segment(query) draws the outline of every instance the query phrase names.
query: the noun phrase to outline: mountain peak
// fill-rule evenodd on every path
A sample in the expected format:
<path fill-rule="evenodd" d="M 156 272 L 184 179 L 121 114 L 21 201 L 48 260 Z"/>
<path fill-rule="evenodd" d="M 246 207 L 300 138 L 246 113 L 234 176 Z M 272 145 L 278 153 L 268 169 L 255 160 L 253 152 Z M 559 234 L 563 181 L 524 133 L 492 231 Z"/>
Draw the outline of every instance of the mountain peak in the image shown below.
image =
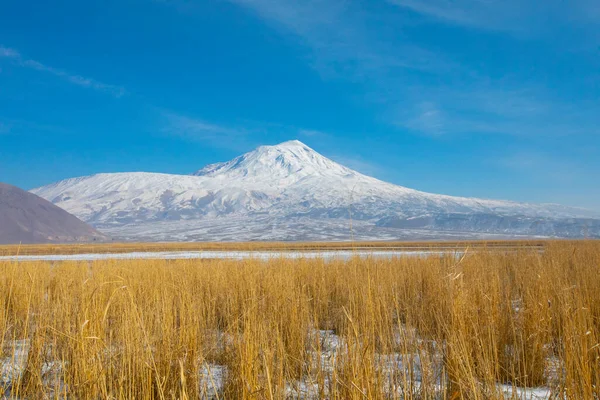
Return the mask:
<path fill-rule="evenodd" d="M 280 153 L 284 154 L 289 153 L 299 154 L 303 152 L 307 154 L 313 154 L 322 157 L 319 153 L 302 142 L 298 140 L 290 140 L 274 145 L 263 145 L 258 147 L 253 151 L 257 151 L 267 153 L 271 152 L 271 154 Z"/>
<path fill-rule="evenodd" d="M 221 177 L 225 179 L 248 178 L 256 180 L 296 180 L 309 175 L 345 175 L 354 174 L 354 172 L 328 159 L 298 140 L 290 140 L 276 145 L 268 146 L 261 146 L 228 162 L 212 164 L 207 166 L 193 174 L 197 176 Z"/>
<path fill-rule="evenodd" d="M 300 141 L 295 139 L 294 140 L 290 140 L 271 146 L 263 146 L 266 147 L 270 147 L 283 149 L 298 148 L 303 148 L 314 151 L 306 145 Z"/>

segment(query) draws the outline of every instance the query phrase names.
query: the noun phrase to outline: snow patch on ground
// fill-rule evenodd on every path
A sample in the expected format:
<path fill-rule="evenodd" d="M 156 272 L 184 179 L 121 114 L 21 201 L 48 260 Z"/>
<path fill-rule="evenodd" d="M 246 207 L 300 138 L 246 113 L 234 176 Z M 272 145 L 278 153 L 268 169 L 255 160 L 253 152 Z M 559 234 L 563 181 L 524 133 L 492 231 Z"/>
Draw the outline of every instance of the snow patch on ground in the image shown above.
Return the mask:
<path fill-rule="evenodd" d="M 27 338 L 20 340 L 16 340 L 6 343 L 3 350 L 6 357 L 0 358 L 0 393 L 4 393 L 1 398 L 15 398 L 14 393 L 14 386 L 21 380 L 26 369 L 30 350 L 30 342 Z M 51 392 L 62 391 L 64 385 L 60 377 L 63 365 L 61 361 L 43 362 L 41 369 L 41 374 L 44 384 L 48 387 Z"/>
<path fill-rule="evenodd" d="M 84 261 L 107 260 L 154 259 L 168 260 L 173 259 L 225 259 L 238 260 L 247 259 L 268 260 L 284 258 L 289 259 L 310 259 L 319 258 L 331 260 L 337 259 L 346 260 L 355 257 L 395 258 L 402 257 L 424 257 L 436 255 L 463 254 L 459 252 L 437 251 L 356 251 L 347 250 L 340 251 L 334 251 L 189 251 L 167 252 L 142 252 L 120 253 L 102 253 L 54 255 L 0 256 L 0 261 Z"/>
<path fill-rule="evenodd" d="M 443 359 L 435 350 L 433 354 L 423 354 L 397 352 L 389 354 L 375 354 L 375 366 L 383 377 L 382 385 L 389 396 L 401 398 L 412 398 L 421 395 L 422 385 L 433 389 L 433 398 L 443 398 L 444 389 Z M 289 383 L 286 389 L 286 398 L 315 400 L 329 396 L 331 386 L 336 378 L 336 370 L 351 350 L 349 342 L 331 330 L 315 330 L 309 333 L 310 340 L 318 345 L 307 350 L 312 361 L 309 372 L 300 380 Z M 2 398 L 14 398 L 13 387 L 23 375 L 30 349 L 29 340 L 16 340 L 6 344 L 4 350 L 5 357 L 0 359 L 0 388 L 3 394 Z M 228 370 L 226 366 L 218 364 L 205 362 L 201 365 L 198 377 L 199 387 L 202 399 L 213 399 L 222 398 L 226 383 Z M 496 388 L 505 399 L 532 400 L 548 400 L 554 395 L 549 387 L 531 388 L 524 388 L 498 384 Z M 60 377 L 62 362 L 56 361 L 42 364 L 42 375 L 48 387 L 61 393 L 65 389 Z M 317 382 L 317 372 L 321 372 L 322 382 Z M 221 339 L 227 341 L 226 335 L 220 334 Z M 435 344 L 429 348 L 436 349 Z"/>
<path fill-rule="evenodd" d="M 202 399 L 217 399 L 222 397 L 227 373 L 227 367 L 222 365 L 206 363 L 202 365 L 199 378 L 199 384 L 201 396 Z"/>

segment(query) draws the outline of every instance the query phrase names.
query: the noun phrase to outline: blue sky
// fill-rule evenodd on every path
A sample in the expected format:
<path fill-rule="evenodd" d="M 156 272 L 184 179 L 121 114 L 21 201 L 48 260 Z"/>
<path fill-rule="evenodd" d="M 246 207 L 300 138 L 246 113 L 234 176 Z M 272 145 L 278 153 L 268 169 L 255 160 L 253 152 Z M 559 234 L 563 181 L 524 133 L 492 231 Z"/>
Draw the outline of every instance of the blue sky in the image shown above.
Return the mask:
<path fill-rule="evenodd" d="M 135 171 L 190 173 L 211 162 L 224 161 L 258 146 L 297 138 L 327 156 L 367 174 L 408 187 L 437 193 L 538 202 L 554 202 L 600 210 L 600 3 L 596 0 L 546 0 L 542 8 L 538 0 L 131 0 L 34 2 L 27 0 L 5 0 L 0 3 L 0 180 L 28 189 L 65 178 L 102 172 Z"/>

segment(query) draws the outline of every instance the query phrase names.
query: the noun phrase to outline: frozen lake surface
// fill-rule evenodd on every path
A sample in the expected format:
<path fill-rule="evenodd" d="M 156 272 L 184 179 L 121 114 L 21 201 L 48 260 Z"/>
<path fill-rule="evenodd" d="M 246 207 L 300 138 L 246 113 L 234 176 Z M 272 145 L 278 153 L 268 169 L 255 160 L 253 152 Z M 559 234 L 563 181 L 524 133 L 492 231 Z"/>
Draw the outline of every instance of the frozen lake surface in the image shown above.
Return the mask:
<path fill-rule="evenodd" d="M 353 257 L 359 257 L 364 258 L 368 257 L 387 258 L 412 257 L 423 257 L 441 255 L 462 255 L 462 251 L 449 250 L 433 251 L 380 250 L 323 250 L 321 251 L 188 251 L 154 252 L 106 253 L 71 254 L 59 255 L 34 255 L 12 256 L 0 256 L 0 261 L 76 261 L 109 260 L 152 259 L 231 259 L 235 260 L 252 259 L 268 260 L 281 258 L 296 259 L 306 258 L 311 259 L 319 258 L 330 259 L 349 259 Z"/>

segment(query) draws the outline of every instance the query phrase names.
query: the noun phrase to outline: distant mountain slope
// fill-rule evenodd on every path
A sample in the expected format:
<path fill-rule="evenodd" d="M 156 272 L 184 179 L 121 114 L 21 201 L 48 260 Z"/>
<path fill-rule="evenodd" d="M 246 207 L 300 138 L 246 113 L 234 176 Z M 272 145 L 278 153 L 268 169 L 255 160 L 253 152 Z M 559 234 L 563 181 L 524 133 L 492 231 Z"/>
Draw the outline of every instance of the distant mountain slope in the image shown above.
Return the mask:
<path fill-rule="evenodd" d="M 69 213 L 38 196 L 7 184 L 0 183 L 0 244 L 21 243 L 69 242 L 80 241 L 106 240 L 107 237 Z"/>
<path fill-rule="evenodd" d="M 193 240 L 275 240 L 316 240 L 362 238 L 450 237 L 479 235 L 580 237 L 600 235 L 600 216 L 586 210 L 550 204 L 541 205 L 430 194 L 391 184 L 364 175 L 331 161 L 297 140 L 273 146 L 262 146 L 228 162 L 209 165 L 191 175 L 174 175 L 151 173 L 126 173 L 104 174 L 70 179 L 36 189 L 32 191 L 99 228 L 131 238 Z M 349 229 L 350 217 L 355 221 L 352 234 Z M 237 228 L 231 226 L 231 221 L 237 221 Z"/>

